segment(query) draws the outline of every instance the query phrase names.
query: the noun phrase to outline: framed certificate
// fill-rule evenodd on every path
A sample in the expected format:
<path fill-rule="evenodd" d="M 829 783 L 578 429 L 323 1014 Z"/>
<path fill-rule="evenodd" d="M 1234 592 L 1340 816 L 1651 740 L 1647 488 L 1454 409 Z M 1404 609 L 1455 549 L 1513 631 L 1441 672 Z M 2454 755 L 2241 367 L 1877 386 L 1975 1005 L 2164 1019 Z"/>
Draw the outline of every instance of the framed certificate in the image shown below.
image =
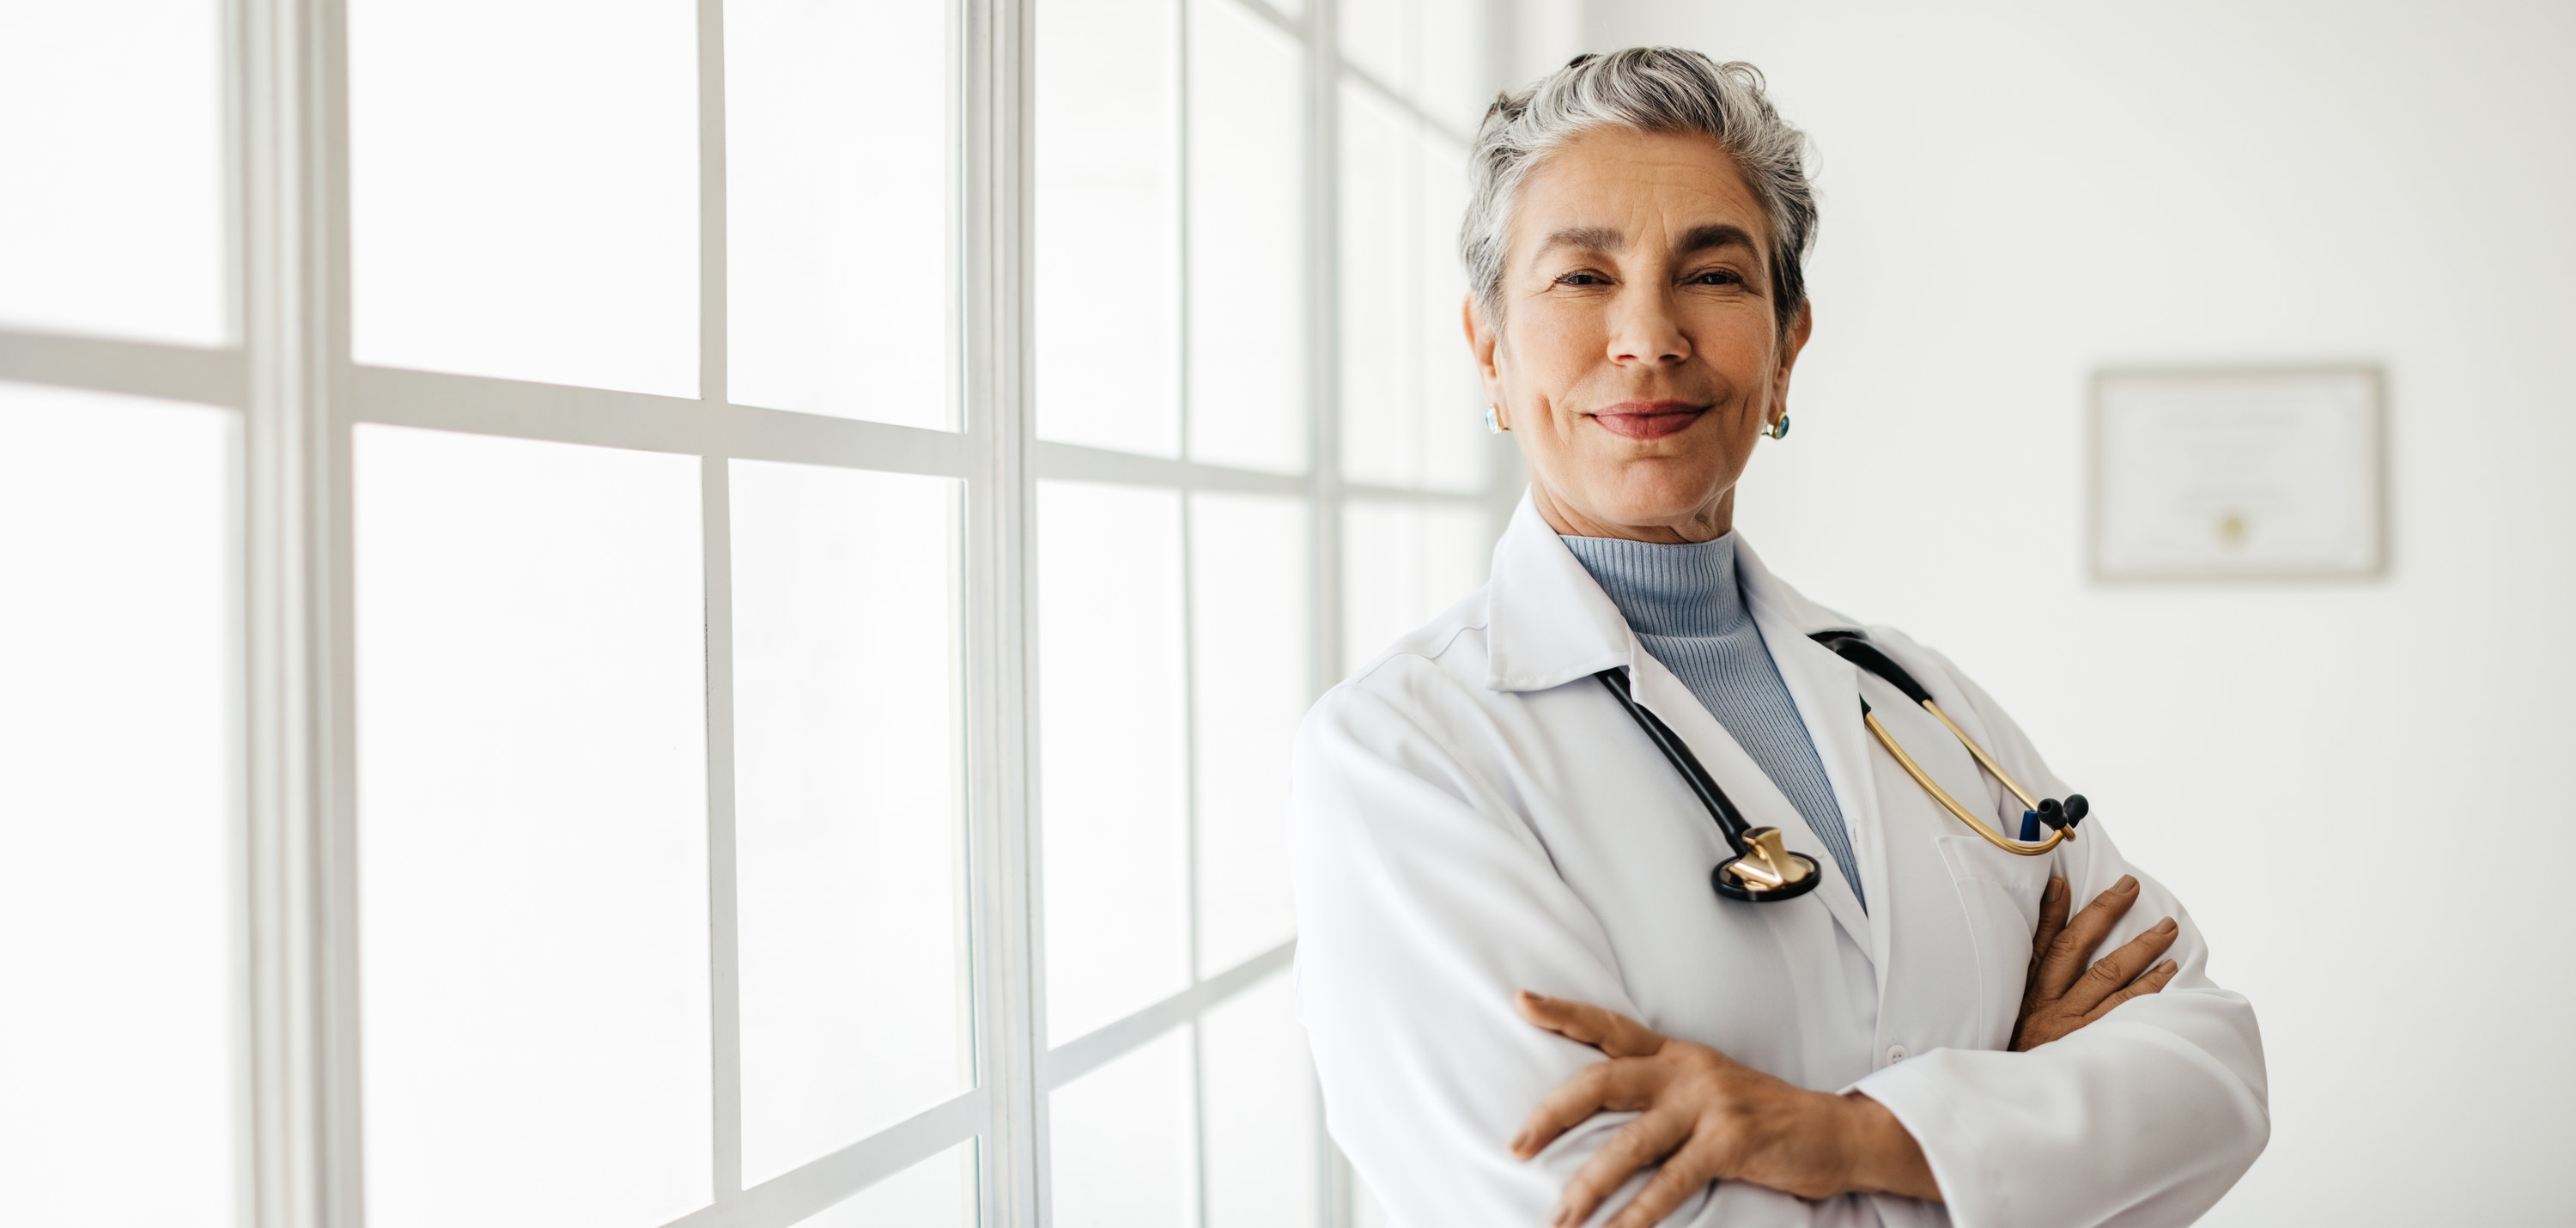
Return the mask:
<path fill-rule="evenodd" d="M 2345 577 L 2375 575 L 2384 567 L 2383 379 L 2375 367 L 2211 370 L 2117 370 L 2098 373 L 2093 384 L 2091 527 L 2091 572 L 2101 580 Z"/>

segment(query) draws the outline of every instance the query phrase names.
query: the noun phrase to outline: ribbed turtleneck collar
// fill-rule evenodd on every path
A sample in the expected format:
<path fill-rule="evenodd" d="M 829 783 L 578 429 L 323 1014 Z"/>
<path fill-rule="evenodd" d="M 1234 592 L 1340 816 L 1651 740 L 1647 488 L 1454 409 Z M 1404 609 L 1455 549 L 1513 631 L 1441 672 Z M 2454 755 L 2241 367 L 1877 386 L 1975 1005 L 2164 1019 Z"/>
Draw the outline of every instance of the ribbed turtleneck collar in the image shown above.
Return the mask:
<path fill-rule="evenodd" d="M 1720 636 L 1741 631 L 1750 620 L 1735 569 L 1735 535 L 1731 532 L 1704 543 L 1661 544 L 1622 539 L 1565 536 L 1561 539 L 1612 600 L 1635 633 L 1666 636 Z"/>

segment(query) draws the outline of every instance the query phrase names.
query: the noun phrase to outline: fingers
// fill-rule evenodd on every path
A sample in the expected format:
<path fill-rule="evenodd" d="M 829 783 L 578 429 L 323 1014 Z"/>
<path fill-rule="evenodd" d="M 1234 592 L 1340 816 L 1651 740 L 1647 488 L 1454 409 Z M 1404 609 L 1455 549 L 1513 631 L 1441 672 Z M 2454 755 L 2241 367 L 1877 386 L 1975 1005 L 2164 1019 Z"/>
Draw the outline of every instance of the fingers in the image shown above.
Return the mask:
<path fill-rule="evenodd" d="M 1590 1065 L 1544 1095 L 1509 1145 L 1510 1153 L 1523 1160 L 1535 1155 L 1561 1134 L 1603 1110 L 1644 1108 L 1656 1083 L 1655 1072 L 1645 1063 L 1636 1059 L 1616 1059 Z"/>
<path fill-rule="evenodd" d="M 2088 1015 L 2084 1022 L 2089 1025 L 2121 1004 L 2134 998 L 2158 992 L 2178 974 L 2178 962 L 2166 960 L 2124 988 L 2111 995 Z"/>
<path fill-rule="evenodd" d="M 2178 925 L 2168 916 L 2098 961 L 2063 995 L 2063 1005 L 2077 1013 L 2087 1013 L 2134 980 L 2169 949 L 2178 935 Z"/>
<path fill-rule="evenodd" d="M 2083 971 L 2090 954 L 2136 902 L 2139 886 L 2134 876 L 2124 875 L 2118 882 L 2098 896 L 2067 924 L 2053 941 L 2043 961 L 2036 988 L 2042 998 L 2053 999 L 2063 996 Z"/>
<path fill-rule="evenodd" d="M 1603 1228 L 1651 1228 L 1665 1219 L 1685 1199 L 1719 1177 L 1715 1165 L 1695 1148 L 1687 1148 L 1673 1156 L 1621 1210 Z M 1555 1228 L 1571 1228 L 1581 1220 L 1565 1220 Z"/>
<path fill-rule="evenodd" d="M 1589 1219 L 1600 1203 L 1637 1171 L 1667 1156 L 1689 1136 L 1692 1120 L 1679 1112 L 1650 1112 L 1621 1128 L 1568 1182 L 1551 1217 L 1551 1225 L 1578 1225 Z"/>
<path fill-rule="evenodd" d="M 2067 918 L 2070 890 L 2065 879 L 2052 876 L 2044 889 L 2041 899 L 2039 920 L 2034 932 L 2031 956 L 2025 984 L 2025 999 L 2037 985 L 2044 957 L 2064 928 Z"/>
<path fill-rule="evenodd" d="M 1646 1056 L 1659 1051 L 1666 1038 L 1636 1021 L 1618 1013 L 1584 1003 L 1544 996 L 1524 990 L 1517 994 L 1514 1002 L 1525 1019 L 1536 1026 L 1598 1049 L 1613 1058 Z"/>

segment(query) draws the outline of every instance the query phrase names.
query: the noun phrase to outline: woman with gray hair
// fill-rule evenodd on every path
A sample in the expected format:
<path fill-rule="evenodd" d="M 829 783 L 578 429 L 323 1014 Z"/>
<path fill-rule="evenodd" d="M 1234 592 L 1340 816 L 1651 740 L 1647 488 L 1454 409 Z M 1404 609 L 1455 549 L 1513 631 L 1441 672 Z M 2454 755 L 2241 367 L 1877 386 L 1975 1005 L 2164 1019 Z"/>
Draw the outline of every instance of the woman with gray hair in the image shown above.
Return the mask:
<path fill-rule="evenodd" d="M 1512 432 L 1529 466 L 1529 492 L 1495 551 L 1491 582 L 1319 700 L 1300 733 L 1291 823 L 1300 930 L 1298 993 L 1334 1137 L 1400 1225 L 1775 1224 L 2146 1225 L 2194 1220 L 2244 1173 L 2269 1137 L 2264 1061 L 2250 1004 L 2208 979 L 2206 942 L 2170 892 L 2133 868 L 1993 700 L 1929 648 L 1811 603 L 1770 573 L 1732 530 L 1736 486 L 1761 437 L 1785 438 L 1790 374 L 1814 324 L 1801 270 L 1817 221 L 1799 133 L 1776 115 L 1751 67 L 1654 47 L 1582 59 L 1493 105 L 1479 131 L 1461 250 L 1472 284 L 1463 315 L 1496 430 Z"/>

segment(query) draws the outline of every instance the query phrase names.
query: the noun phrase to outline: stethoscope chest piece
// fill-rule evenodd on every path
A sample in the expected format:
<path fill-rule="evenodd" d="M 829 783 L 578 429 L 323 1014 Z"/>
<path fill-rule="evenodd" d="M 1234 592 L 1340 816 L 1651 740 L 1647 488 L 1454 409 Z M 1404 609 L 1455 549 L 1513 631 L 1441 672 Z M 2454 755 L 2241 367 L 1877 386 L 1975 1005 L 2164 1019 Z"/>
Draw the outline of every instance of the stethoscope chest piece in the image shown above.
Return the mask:
<path fill-rule="evenodd" d="M 1770 902 L 1797 897 L 1813 890 L 1822 879 L 1817 863 L 1808 856 L 1786 850 L 1776 827 L 1752 827 L 1743 833 L 1744 852 L 1718 865 L 1711 873 L 1711 884 L 1722 897 L 1749 902 Z"/>

